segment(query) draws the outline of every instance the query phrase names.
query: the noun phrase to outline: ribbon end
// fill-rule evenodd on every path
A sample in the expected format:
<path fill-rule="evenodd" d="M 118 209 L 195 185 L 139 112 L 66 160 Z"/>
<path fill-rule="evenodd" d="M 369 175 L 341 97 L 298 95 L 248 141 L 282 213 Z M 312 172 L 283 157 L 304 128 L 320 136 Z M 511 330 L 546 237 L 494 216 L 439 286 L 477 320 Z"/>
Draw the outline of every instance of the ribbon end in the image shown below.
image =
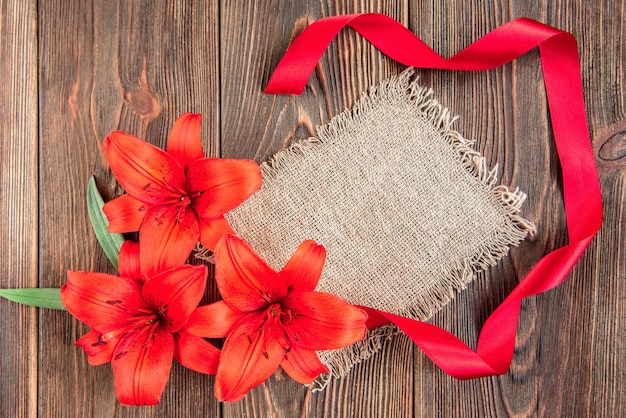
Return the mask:
<path fill-rule="evenodd" d="M 273 82 L 271 79 L 264 91 L 264 94 L 269 94 L 280 95 L 278 94 L 293 95 L 300 96 L 304 90 L 304 87 L 300 88 L 296 87 Z"/>

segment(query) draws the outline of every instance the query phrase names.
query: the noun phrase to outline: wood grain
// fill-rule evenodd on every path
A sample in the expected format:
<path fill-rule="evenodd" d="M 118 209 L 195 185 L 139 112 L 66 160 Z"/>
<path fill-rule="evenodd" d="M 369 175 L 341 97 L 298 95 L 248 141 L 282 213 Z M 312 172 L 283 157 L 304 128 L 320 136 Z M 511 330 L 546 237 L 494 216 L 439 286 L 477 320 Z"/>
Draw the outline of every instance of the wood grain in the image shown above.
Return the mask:
<path fill-rule="evenodd" d="M 398 65 L 387 60 L 376 50 L 360 41 L 354 32 L 343 32 L 324 56 L 304 94 L 298 97 L 263 95 L 262 89 L 269 78 L 269 70 L 275 67 L 289 40 L 310 22 L 326 15 L 372 11 L 382 12 L 400 21 L 407 20 L 406 8 L 399 4 L 376 2 L 358 6 L 348 2 L 338 2 L 280 5 L 263 2 L 251 2 L 242 8 L 240 3 L 227 2 L 222 6 L 221 39 L 230 43 L 223 43 L 222 77 L 223 89 L 222 155 L 228 157 L 245 157 L 263 161 L 295 140 L 314 135 L 314 127 L 327 121 L 335 114 L 354 103 L 361 92 L 371 85 L 381 81 L 389 74 L 397 73 Z M 404 389 L 411 386 L 412 368 L 409 361 L 401 368 L 380 371 L 376 374 L 361 371 L 357 384 L 334 382 L 322 394 L 301 390 L 293 381 L 286 381 L 282 373 L 271 379 L 242 401 L 234 405 L 223 405 L 224 416 L 238 417 L 247 415 L 258 416 L 260 410 L 264 416 L 361 416 L 369 411 L 360 408 L 374 404 L 372 412 L 386 404 L 379 401 L 392 398 L 398 411 L 409 410 L 413 402 L 411 392 Z M 394 373 L 394 391 L 377 390 L 362 383 L 390 382 L 387 373 Z M 228 45 L 238 45 L 229 50 Z M 355 377 L 346 380 L 353 382 Z"/>
<path fill-rule="evenodd" d="M 106 200 L 122 193 L 111 174 L 101 149 L 102 140 L 112 130 L 121 129 L 163 147 L 169 130 L 178 115 L 188 111 L 204 114 L 202 134 L 207 153 L 215 155 L 219 152 L 219 55 L 217 46 L 218 14 L 214 3 L 165 1 L 157 2 L 94 2 L 56 1 L 40 3 L 39 16 L 40 46 L 40 121 L 45 137 L 40 149 L 40 286 L 59 287 L 65 282 L 65 270 L 113 271 L 98 247 L 87 218 L 84 194 L 89 176 L 94 175 Z M 40 344 L 39 412 L 40 416 L 62 416 L 72 411 L 72 416 L 133 416 L 139 413 L 148 416 L 174 416 L 181 410 L 191 411 L 188 416 L 214 416 L 219 414 L 218 403 L 208 393 L 211 379 L 175 366 L 162 404 L 155 408 L 143 409 L 120 407 L 115 400 L 110 366 L 92 367 L 87 364 L 86 355 L 72 344 L 87 330 L 66 313 L 43 312 L 41 318 L 48 325 L 40 328 Z M 195 389 L 183 391 L 176 389 L 187 385 Z"/>
<path fill-rule="evenodd" d="M 102 417 L 197 416 L 249 417 L 568 416 L 626 417 L 626 247 L 624 237 L 626 198 L 626 47 L 626 1 L 589 2 L 582 0 L 485 1 L 423 0 L 210 1 L 92 1 L 52 0 L 44 2 L 0 0 L 0 163 L 0 252 L 0 287 L 61 287 L 68 269 L 113 272 L 90 230 L 83 195 L 92 173 L 105 200 L 121 194 L 101 150 L 102 139 L 113 129 L 123 129 L 162 147 L 177 115 L 189 111 L 203 114 L 202 138 L 208 155 L 265 160 L 294 141 L 311 135 L 316 127 L 355 102 L 361 91 L 402 70 L 353 31 L 344 30 L 324 54 L 302 96 L 267 96 L 261 92 L 287 45 L 309 23 L 324 16 L 377 10 L 401 21 L 444 57 L 452 55 L 497 26 L 516 17 L 528 16 L 573 33 L 578 40 L 589 124 L 600 172 L 605 208 L 604 227 L 561 287 L 523 302 L 514 361 L 504 376 L 457 382 L 439 370 L 402 334 L 385 342 L 381 351 L 320 392 L 301 386 L 279 372 L 236 404 L 219 404 L 212 395 L 214 379 L 175 365 L 161 404 L 148 408 L 125 407 L 116 403 L 110 366 L 91 367 L 74 343 L 87 329 L 65 312 L 29 309 L 0 299 L 0 416 Z M 417 70 L 422 83 L 432 87 L 440 101 L 461 117 L 455 124 L 499 170 L 502 183 L 518 186 L 529 194 L 522 213 L 536 223 L 539 231 L 493 268 L 483 273 L 431 320 L 474 346 L 482 323 L 531 267 L 547 252 L 567 242 L 560 170 L 552 136 L 538 53 L 534 51 L 512 63 L 490 72 L 469 73 Z M 205 300 L 218 297 L 213 286 Z"/>
<path fill-rule="evenodd" d="M 3 256 L 0 265 L 0 288 L 37 287 L 38 281 L 38 203 L 37 154 L 38 150 L 37 67 L 37 1 L 7 2 L 0 1 L 0 102 L 0 252 Z M 3 324 L 0 328 L 0 409 L 2 416 L 37 416 L 37 309 L 19 305 L 0 299 L 0 316 Z"/>

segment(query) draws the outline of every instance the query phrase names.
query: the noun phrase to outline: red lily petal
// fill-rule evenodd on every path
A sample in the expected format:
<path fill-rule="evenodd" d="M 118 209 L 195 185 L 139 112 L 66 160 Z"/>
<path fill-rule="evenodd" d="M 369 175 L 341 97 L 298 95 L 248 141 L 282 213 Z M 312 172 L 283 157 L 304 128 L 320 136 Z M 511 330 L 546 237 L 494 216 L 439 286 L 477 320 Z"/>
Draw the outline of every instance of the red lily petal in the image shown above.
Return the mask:
<path fill-rule="evenodd" d="M 195 336 L 182 330 L 174 335 L 175 339 L 175 346 L 174 357 L 181 365 L 198 372 L 212 375 L 216 374 L 220 357 L 220 350 L 207 341 L 203 338 Z"/>
<path fill-rule="evenodd" d="M 310 240 L 301 243 L 293 255 L 282 270 L 279 273 L 291 288 L 313 291 L 317 285 L 326 259 L 326 252 L 324 247 Z"/>
<path fill-rule="evenodd" d="M 320 361 L 315 351 L 293 346 L 289 352 L 285 356 L 281 364 L 281 366 L 291 378 L 302 384 L 310 384 L 322 373 L 328 373 L 329 369 Z"/>
<path fill-rule="evenodd" d="M 184 194 L 185 178 L 183 169 L 174 158 L 162 150 L 132 135 L 118 131 L 114 131 L 103 141 L 103 148 L 112 171 L 119 182 L 128 194 L 141 201 L 153 205 L 158 205 L 177 200 Z"/>
<path fill-rule="evenodd" d="M 187 113 L 180 116 L 174 124 L 168 138 L 166 149 L 167 153 L 177 160 L 180 165 L 184 168 L 193 161 L 204 158 L 204 152 L 201 141 L 201 134 L 200 136 L 202 117 L 198 114 Z"/>
<path fill-rule="evenodd" d="M 199 236 L 199 230 L 195 215 L 189 207 L 181 210 L 178 205 L 169 205 L 150 209 L 140 229 L 140 264 L 143 274 L 148 278 L 170 268 L 184 264 L 191 253 Z"/>
<path fill-rule="evenodd" d="M 234 402 L 241 399 L 249 390 L 263 382 L 274 373 L 284 358 L 284 350 L 274 337 L 274 332 L 266 321 L 267 317 L 265 311 L 258 311 L 246 315 L 235 327 L 226 340 L 223 348 L 215 382 L 215 395 L 218 400 Z"/>
<path fill-rule="evenodd" d="M 143 285 L 144 280 L 140 270 L 139 243 L 131 240 L 127 240 L 121 245 L 118 261 L 118 272 L 120 276 L 136 280 Z"/>
<path fill-rule="evenodd" d="M 193 266 L 189 265 L 183 265 L 163 272 L 147 280 L 143 286 L 142 293 L 144 300 L 150 304 L 159 315 L 161 330 L 165 332 L 175 332 L 181 329 L 186 323 L 189 317 L 202 299 L 206 287 L 208 268 L 204 265 Z"/>
<path fill-rule="evenodd" d="M 80 338 L 74 345 L 81 346 L 88 356 L 88 361 L 90 365 L 95 366 L 101 365 L 111 361 L 115 347 L 123 335 L 123 334 L 116 335 L 108 340 L 104 341 L 101 339 L 102 333 L 92 330 Z"/>
<path fill-rule="evenodd" d="M 333 295 L 326 293 L 295 290 L 290 292 L 281 302 L 283 308 L 292 312 L 291 318 L 283 321 L 284 327 L 290 340 L 297 346 L 314 350 L 327 350 L 341 348 L 352 344 L 364 338 L 366 331 L 365 323 L 368 317 L 364 311 Z"/>
<path fill-rule="evenodd" d="M 185 326 L 185 330 L 190 333 L 197 336 L 209 338 L 222 338 L 228 335 L 238 320 L 242 318 L 242 313 L 231 308 L 222 300 L 208 305 L 201 306 L 195 309 L 189 318 Z"/>
<path fill-rule="evenodd" d="M 151 329 L 147 327 L 137 332 L 133 332 L 125 335 L 117 346 L 111 363 L 114 375 L 115 392 L 120 403 L 127 405 L 153 405 L 158 403 L 168 381 L 174 352 L 174 338 L 172 334 L 163 332 L 156 332 L 150 336 Z"/>
<path fill-rule="evenodd" d="M 287 291 L 287 286 L 283 279 L 262 260 L 252 249 L 248 243 L 233 235 L 226 235 L 219 243 L 215 251 L 215 279 L 223 299 L 233 308 L 243 312 L 248 312 L 268 307 L 270 303 L 283 297 Z"/>
<path fill-rule="evenodd" d="M 214 219 L 233 209 L 239 205 L 261 187 L 261 172 L 258 164 L 250 160 L 244 160 L 213 158 L 207 158 L 198 160 L 189 165 L 187 169 L 187 181 L 190 194 L 193 198 L 193 208 L 201 219 Z"/>
<path fill-rule="evenodd" d="M 109 222 L 108 231 L 116 233 L 122 233 L 138 231 L 147 211 L 147 205 L 127 194 L 125 194 L 108 202 L 104 205 L 103 210 Z"/>
<path fill-rule="evenodd" d="M 143 301 L 140 284 L 131 279 L 100 273 L 89 273 L 77 271 L 68 271 L 68 280 L 61 290 L 61 299 L 63 304 L 71 314 L 93 329 L 97 329 L 103 333 L 108 333 L 127 326 L 139 317 L 152 314 L 149 306 Z"/>
<path fill-rule="evenodd" d="M 234 232 L 230 225 L 223 216 L 217 219 L 207 220 L 199 220 L 200 234 L 199 240 L 202 245 L 210 250 L 214 250 L 221 238 L 228 234 L 234 234 Z"/>

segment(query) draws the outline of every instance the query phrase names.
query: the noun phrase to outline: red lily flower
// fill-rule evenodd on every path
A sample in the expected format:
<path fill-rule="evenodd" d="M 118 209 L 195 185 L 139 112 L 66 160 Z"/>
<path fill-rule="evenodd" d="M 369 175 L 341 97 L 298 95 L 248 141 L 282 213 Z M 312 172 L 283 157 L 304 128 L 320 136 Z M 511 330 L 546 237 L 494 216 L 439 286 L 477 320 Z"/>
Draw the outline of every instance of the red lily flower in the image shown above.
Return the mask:
<path fill-rule="evenodd" d="M 109 231 L 121 233 L 139 231 L 141 240 L 140 257 L 142 269 L 150 276 L 164 270 L 184 263 L 198 240 L 211 251 L 224 234 L 234 232 L 222 215 L 240 204 L 260 187 L 261 177 L 259 166 L 254 161 L 212 158 L 205 158 L 200 138 L 201 115 L 187 113 L 178 118 L 169 134 L 166 152 L 132 135 L 118 131 L 113 132 L 104 140 L 103 147 L 112 171 L 127 194 L 110 201 L 103 207 L 109 221 Z"/>
<path fill-rule="evenodd" d="M 274 271 L 258 256 L 246 242 L 233 235 L 226 235 L 215 249 L 215 278 L 223 300 L 215 303 L 197 308 L 192 315 L 186 328 L 189 332 L 196 335 L 215 338 L 227 336 L 216 375 L 215 396 L 221 401 L 238 401 L 252 388 L 266 380 L 280 366 L 295 380 L 304 384 L 312 383 L 320 373 L 329 371 L 318 357 L 314 350 L 328 350 L 348 346 L 365 337 L 367 316 L 364 311 L 333 295 L 315 291 L 325 260 L 325 249 L 312 241 L 303 242 L 281 272 Z"/>
<path fill-rule="evenodd" d="M 124 243 L 120 255 L 120 273 L 129 275 L 115 276 L 109 274 L 68 271 L 68 280 L 61 290 L 61 300 L 69 312 L 92 329 L 75 343 L 84 349 L 92 366 L 112 362 L 116 395 L 121 403 L 131 405 L 152 405 L 158 403 L 168 380 L 173 357 L 184 366 L 202 373 L 216 374 L 220 351 L 203 338 L 189 334 L 184 327 L 203 296 L 207 279 L 207 267 L 186 265 L 173 268 L 156 275 L 144 282 L 136 264 L 136 246 Z"/>

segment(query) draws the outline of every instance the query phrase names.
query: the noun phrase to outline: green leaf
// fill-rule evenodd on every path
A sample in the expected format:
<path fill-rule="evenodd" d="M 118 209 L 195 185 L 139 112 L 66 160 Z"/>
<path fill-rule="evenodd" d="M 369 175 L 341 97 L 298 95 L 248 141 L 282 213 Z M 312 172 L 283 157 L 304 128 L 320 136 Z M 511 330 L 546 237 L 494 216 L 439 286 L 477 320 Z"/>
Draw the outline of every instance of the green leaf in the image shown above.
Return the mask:
<path fill-rule="evenodd" d="M 61 310 L 66 310 L 61 301 L 59 288 L 19 288 L 17 289 L 0 289 L 0 296 L 12 301 L 31 306 Z"/>
<path fill-rule="evenodd" d="M 109 223 L 107 218 L 103 211 L 104 202 L 97 189 L 94 177 L 92 176 L 89 182 L 87 193 L 87 203 L 90 220 L 96 236 L 105 254 L 116 269 L 118 268 L 118 260 L 120 249 L 125 239 L 122 234 L 108 232 L 107 230 Z"/>

